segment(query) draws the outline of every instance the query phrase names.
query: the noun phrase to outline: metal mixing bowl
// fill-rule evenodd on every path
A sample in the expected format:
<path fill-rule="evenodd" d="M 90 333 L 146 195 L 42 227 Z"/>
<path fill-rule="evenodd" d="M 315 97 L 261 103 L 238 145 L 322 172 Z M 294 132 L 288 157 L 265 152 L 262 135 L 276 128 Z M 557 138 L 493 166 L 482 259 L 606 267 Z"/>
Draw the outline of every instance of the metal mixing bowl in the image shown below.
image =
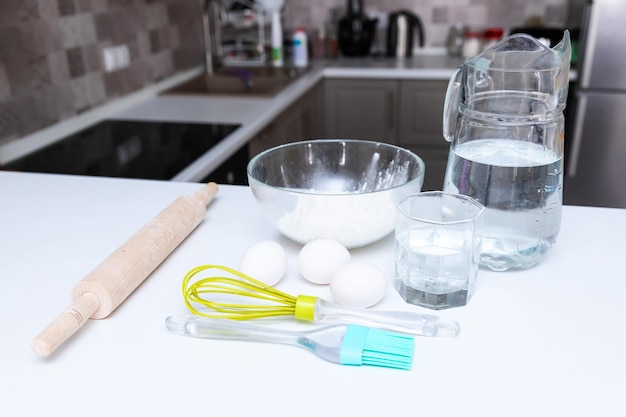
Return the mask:
<path fill-rule="evenodd" d="M 267 217 L 280 232 L 291 239 L 302 244 L 321 238 L 336 240 L 348 248 L 360 247 L 379 240 L 393 231 L 395 223 L 395 203 L 407 195 L 420 192 L 424 177 L 424 163 L 418 156 L 407 150 L 390 144 L 359 140 L 311 140 L 286 144 L 265 151 L 252 158 L 247 167 L 248 180 L 252 191 Z"/>

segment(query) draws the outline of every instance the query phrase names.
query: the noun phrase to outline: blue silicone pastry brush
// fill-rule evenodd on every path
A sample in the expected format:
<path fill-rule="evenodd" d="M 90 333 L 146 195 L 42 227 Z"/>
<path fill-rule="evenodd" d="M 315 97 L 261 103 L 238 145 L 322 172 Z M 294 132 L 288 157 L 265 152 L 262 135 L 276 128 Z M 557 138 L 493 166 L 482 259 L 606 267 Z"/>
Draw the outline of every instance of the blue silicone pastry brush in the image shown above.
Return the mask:
<path fill-rule="evenodd" d="M 189 315 L 176 315 L 166 318 L 166 328 L 175 333 L 200 338 L 234 340 L 277 343 L 302 347 L 331 362 L 356 366 L 364 365 L 409 370 L 412 364 L 414 345 L 414 336 L 397 333 L 351 324 L 340 324 L 327 326 L 307 331 L 292 331 L 254 325 L 226 319 L 212 319 Z"/>

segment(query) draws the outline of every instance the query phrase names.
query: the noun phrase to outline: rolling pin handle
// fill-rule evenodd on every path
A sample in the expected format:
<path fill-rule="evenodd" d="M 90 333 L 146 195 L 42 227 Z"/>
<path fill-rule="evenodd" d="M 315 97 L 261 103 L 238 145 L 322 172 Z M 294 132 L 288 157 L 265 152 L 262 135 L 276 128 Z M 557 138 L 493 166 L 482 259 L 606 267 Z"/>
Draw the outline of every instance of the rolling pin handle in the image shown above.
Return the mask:
<path fill-rule="evenodd" d="M 32 345 L 33 350 L 40 356 L 48 356 L 61 344 L 83 326 L 83 325 L 93 314 L 100 307 L 100 301 L 96 295 L 88 292 L 84 294 L 78 299 L 68 308 L 64 311 L 45 329 L 33 340 Z"/>
<path fill-rule="evenodd" d="M 210 182 L 201 189 L 194 194 L 205 204 L 207 207 L 211 201 L 217 193 L 219 189 L 218 185 L 214 182 Z"/>

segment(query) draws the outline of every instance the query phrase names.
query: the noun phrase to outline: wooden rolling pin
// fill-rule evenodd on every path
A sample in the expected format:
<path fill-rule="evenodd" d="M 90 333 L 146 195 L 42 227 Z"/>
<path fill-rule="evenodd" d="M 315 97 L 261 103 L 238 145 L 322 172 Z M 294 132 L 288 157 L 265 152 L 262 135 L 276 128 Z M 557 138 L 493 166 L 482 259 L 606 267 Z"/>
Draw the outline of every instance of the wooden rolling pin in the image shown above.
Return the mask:
<path fill-rule="evenodd" d="M 218 186 L 214 183 L 209 183 L 195 194 L 180 197 L 160 213 L 114 252 L 78 283 L 72 291 L 73 304 L 59 315 L 56 319 L 33 340 L 32 347 L 37 354 L 47 356 L 72 335 L 90 318 L 97 319 L 105 318 L 119 306 L 167 257 L 204 219 L 208 205 L 218 191 Z"/>

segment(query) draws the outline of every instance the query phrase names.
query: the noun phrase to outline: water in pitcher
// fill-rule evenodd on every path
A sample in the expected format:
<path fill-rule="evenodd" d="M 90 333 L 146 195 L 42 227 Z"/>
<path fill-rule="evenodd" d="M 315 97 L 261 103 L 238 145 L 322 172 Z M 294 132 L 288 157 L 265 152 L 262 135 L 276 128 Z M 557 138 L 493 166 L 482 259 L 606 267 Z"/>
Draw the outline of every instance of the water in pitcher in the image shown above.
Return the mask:
<path fill-rule="evenodd" d="M 562 200 L 562 157 L 541 145 L 517 140 L 486 139 L 466 142 L 451 148 L 444 187 L 444 191 L 471 195 L 485 206 L 485 220 L 480 263 L 493 270 L 502 271 L 514 268 L 528 268 L 539 262 L 555 241 L 560 227 Z"/>

